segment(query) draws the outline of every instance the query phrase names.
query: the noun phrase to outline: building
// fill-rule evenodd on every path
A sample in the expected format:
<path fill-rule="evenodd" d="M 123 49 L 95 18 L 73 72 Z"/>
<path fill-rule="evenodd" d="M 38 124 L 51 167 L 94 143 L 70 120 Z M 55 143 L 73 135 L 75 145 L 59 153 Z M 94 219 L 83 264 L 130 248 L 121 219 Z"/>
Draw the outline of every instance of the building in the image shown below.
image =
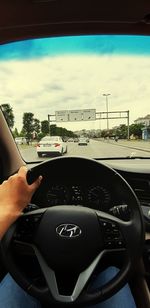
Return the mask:
<path fill-rule="evenodd" d="M 150 114 L 149 114 L 144 117 L 140 117 L 133 122 L 136 124 L 142 124 L 145 126 L 141 129 L 142 131 L 142 140 L 150 140 Z"/>
<path fill-rule="evenodd" d="M 150 138 L 150 127 L 146 127 L 146 126 L 142 128 L 142 140 L 149 140 Z"/>
<path fill-rule="evenodd" d="M 145 127 L 150 126 L 150 114 L 149 114 L 144 117 L 140 117 L 133 122 L 136 124 L 144 124 L 144 126 L 147 126 Z"/>

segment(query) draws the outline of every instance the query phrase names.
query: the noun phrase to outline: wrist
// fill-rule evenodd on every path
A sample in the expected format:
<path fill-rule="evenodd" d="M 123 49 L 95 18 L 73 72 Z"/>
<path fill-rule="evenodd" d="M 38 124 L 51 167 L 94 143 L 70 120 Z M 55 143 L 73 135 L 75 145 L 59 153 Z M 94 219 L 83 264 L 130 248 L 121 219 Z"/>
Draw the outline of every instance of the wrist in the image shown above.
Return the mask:
<path fill-rule="evenodd" d="M 6 211 L 6 208 L 5 211 L 1 212 L 0 210 L 0 239 L 1 239 L 10 226 L 23 214 L 19 211 L 13 212 L 15 211 Z"/>

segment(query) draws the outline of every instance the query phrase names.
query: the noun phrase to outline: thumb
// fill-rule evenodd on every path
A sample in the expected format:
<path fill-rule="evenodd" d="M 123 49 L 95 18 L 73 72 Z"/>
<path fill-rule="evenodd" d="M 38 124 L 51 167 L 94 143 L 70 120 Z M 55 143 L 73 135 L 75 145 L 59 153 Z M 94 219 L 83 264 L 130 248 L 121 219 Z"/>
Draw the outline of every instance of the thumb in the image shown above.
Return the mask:
<path fill-rule="evenodd" d="M 40 185 L 43 178 L 41 175 L 30 185 L 31 190 L 35 191 Z"/>

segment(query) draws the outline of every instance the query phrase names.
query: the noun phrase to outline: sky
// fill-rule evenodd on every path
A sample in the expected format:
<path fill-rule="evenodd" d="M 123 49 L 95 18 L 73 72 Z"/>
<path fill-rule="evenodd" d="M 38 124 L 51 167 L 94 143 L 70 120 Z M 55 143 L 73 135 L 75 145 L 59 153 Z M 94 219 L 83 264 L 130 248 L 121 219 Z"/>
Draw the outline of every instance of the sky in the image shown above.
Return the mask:
<path fill-rule="evenodd" d="M 112 36 L 108 36 L 92 36 L 37 39 L 3 45 L 0 46 L 0 104 L 9 103 L 13 109 L 15 117 L 15 126 L 21 131 L 22 125 L 22 117 L 24 112 L 30 112 L 34 113 L 34 117 L 41 121 L 47 119 L 49 114 L 55 114 L 55 111 L 66 110 L 96 109 L 96 112 L 106 112 L 106 97 L 102 94 L 110 94 L 108 97 L 108 109 L 110 112 L 115 111 L 129 111 L 131 124 L 139 117 L 145 116 L 150 113 L 150 37 Z M 63 123 L 55 123 L 59 126 L 62 126 L 72 130 L 89 129 L 105 129 L 107 126 L 107 120 L 96 121 Z M 120 119 L 116 120 L 109 120 L 109 128 L 118 125 L 127 123 L 126 119 Z"/>

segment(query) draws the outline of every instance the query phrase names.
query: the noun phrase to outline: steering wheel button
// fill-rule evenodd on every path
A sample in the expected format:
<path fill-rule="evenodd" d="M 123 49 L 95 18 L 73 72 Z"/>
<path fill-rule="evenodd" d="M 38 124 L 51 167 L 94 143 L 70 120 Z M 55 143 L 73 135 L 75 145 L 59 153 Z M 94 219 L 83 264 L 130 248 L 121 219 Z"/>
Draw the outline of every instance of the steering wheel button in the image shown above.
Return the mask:
<path fill-rule="evenodd" d="M 106 241 L 107 248 L 108 247 L 112 247 L 112 241 Z"/>
<path fill-rule="evenodd" d="M 125 246 L 123 241 L 121 240 L 117 240 L 116 243 L 117 247 L 121 247 Z"/>
<path fill-rule="evenodd" d="M 121 235 L 118 229 L 114 229 L 112 233 L 115 235 L 121 236 L 119 235 Z"/>
<path fill-rule="evenodd" d="M 111 227 L 114 228 L 112 229 L 117 228 L 117 223 L 116 225 L 113 221 L 111 224 Z"/>
<path fill-rule="evenodd" d="M 106 242 L 107 241 L 113 240 L 113 238 L 111 234 L 110 235 L 106 235 L 105 240 L 106 238 Z"/>
<path fill-rule="evenodd" d="M 112 230 L 111 229 L 107 227 L 104 231 L 106 234 L 111 233 L 112 233 Z"/>
<path fill-rule="evenodd" d="M 104 227 L 104 229 L 107 225 L 107 222 L 102 221 L 101 224 L 102 222 L 102 227 Z"/>
<path fill-rule="evenodd" d="M 39 216 L 35 216 L 33 217 L 34 223 L 40 222 L 39 221 L 40 217 Z"/>
<path fill-rule="evenodd" d="M 110 241 L 106 241 L 105 244 L 106 248 L 114 248 L 115 246 L 115 242 L 112 240 L 108 240 Z"/>
<path fill-rule="evenodd" d="M 30 221 L 28 216 L 27 218 L 26 216 L 25 221 L 27 223 Z"/>

